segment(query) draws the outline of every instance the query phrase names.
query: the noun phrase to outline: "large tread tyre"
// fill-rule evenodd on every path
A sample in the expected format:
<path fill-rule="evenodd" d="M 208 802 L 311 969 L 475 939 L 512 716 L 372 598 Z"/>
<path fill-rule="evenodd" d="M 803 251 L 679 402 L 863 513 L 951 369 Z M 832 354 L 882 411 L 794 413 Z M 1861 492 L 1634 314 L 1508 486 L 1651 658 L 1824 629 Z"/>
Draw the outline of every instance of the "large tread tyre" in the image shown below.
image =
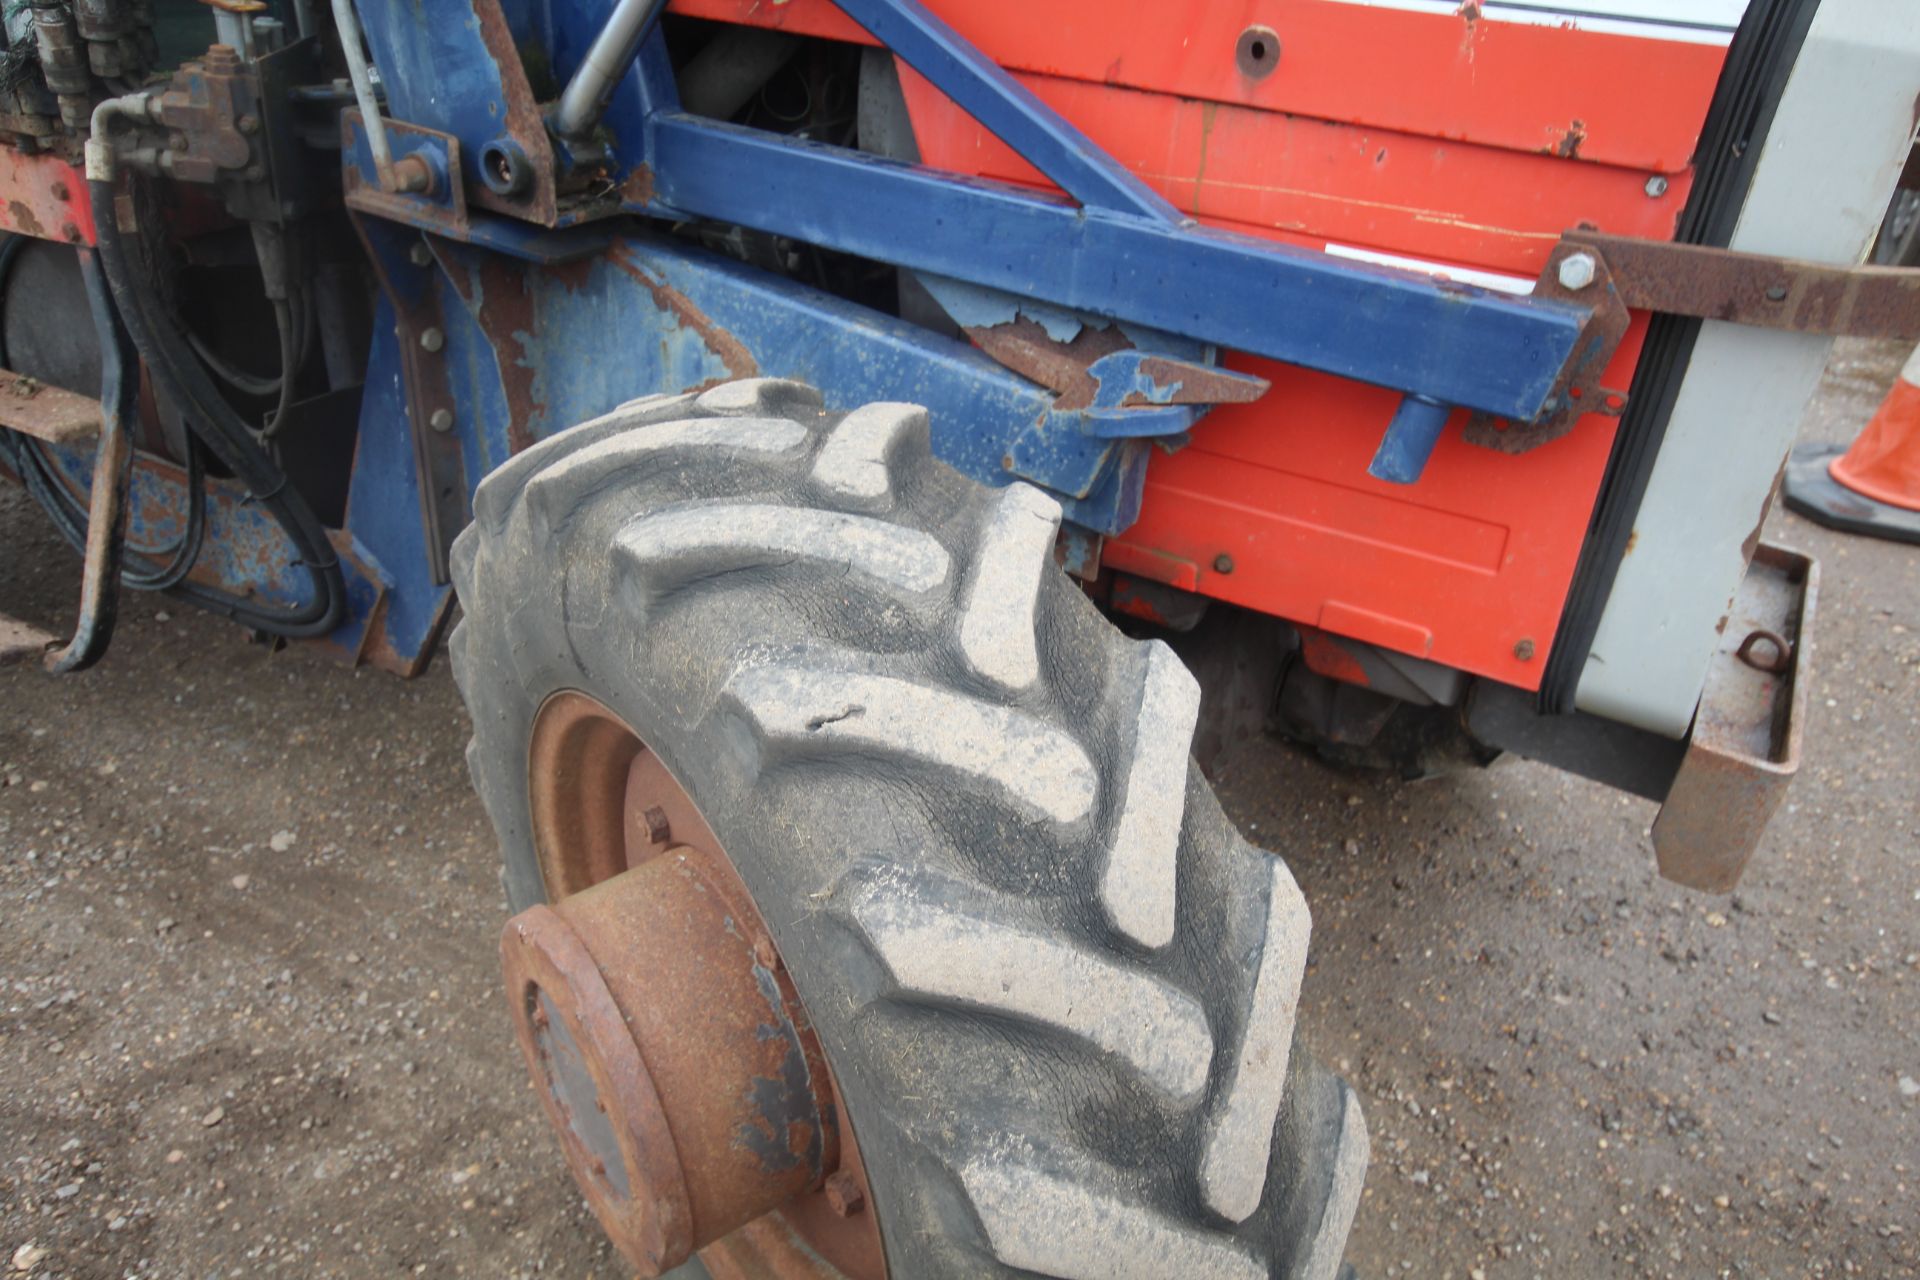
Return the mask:
<path fill-rule="evenodd" d="M 470 769 L 504 847 L 506 888 L 516 910 L 544 898 L 528 812 L 527 735 L 543 699 L 564 689 L 586 692 L 622 716 L 690 791 L 757 901 L 832 1061 L 868 1173 L 891 1275 L 919 1279 L 1034 1273 L 1091 1280 L 1336 1275 L 1366 1168 L 1367 1137 L 1356 1095 L 1294 1044 L 1309 924 L 1305 903 L 1283 862 L 1240 838 L 1189 757 L 1199 690 L 1165 645 L 1123 638 L 1049 562 L 1060 508 L 1033 488 L 985 489 L 930 457 L 924 410 L 883 403 L 835 416 L 803 385 L 755 379 L 697 395 L 639 400 L 526 451 L 485 480 L 453 558 L 465 619 L 452 638 L 455 674 L 474 720 Z"/>

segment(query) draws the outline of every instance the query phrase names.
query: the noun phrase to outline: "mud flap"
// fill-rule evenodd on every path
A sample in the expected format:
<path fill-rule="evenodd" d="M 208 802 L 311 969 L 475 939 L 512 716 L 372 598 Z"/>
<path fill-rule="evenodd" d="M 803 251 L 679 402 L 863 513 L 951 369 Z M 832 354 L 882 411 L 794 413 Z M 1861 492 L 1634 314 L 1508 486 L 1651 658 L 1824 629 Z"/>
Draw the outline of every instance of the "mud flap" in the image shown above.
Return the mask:
<path fill-rule="evenodd" d="M 1739 588 L 1704 685 L 1685 755 L 1651 832 L 1662 877 L 1693 889 L 1723 893 L 1735 887 L 1799 766 L 1808 685 L 1807 666 L 1819 568 L 1810 556 L 1763 543 L 1758 548 Z"/>

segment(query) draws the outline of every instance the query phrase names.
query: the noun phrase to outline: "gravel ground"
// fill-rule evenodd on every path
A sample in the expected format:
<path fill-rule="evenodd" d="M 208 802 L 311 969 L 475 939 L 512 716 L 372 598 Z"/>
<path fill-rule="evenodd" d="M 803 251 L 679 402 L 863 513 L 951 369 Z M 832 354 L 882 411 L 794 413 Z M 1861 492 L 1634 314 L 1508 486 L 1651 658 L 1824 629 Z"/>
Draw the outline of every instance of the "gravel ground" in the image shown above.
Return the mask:
<path fill-rule="evenodd" d="M 528 1094 L 494 985 L 500 896 L 490 836 L 461 764 L 466 722 L 443 663 L 414 684 L 344 668 L 301 648 L 271 653 L 216 620 L 138 596 L 103 668 L 58 682 L 19 668 L 0 675 L 0 1228 L 0 1276 L 624 1275 L 580 1207 Z M 1310 1038 L 1367 1096 L 1375 1156 L 1350 1255 L 1365 1277 L 1920 1275 L 1920 857 L 1920 552 L 1840 537 L 1776 513 L 1770 536 L 1817 553 L 1825 570 L 1806 769 L 1737 895 L 1697 896 L 1656 880 L 1645 838 L 1653 806 L 1522 761 L 1407 787 L 1334 772 L 1276 743 L 1250 746 L 1223 770 L 1226 803 L 1259 841 L 1287 852 L 1316 912 L 1316 942 L 1304 1008 Z M 11 489 L 0 493 L 0 599 L 6 610 L 57 627 L 71 603 L 78 569 Z M 1804 434 L 1849 439 L 1876 404 L 1902 352 L 1844 343 Z"/>

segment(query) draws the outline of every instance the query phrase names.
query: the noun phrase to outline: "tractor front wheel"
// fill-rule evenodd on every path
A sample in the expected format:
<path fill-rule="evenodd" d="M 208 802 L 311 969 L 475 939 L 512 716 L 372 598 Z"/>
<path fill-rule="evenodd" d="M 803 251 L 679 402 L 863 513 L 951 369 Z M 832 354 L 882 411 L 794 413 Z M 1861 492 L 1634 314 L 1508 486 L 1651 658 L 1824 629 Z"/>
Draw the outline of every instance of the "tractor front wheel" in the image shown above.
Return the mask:
<path fill-rule="evenodd" d="M 475 724 L 468 761 L 503 848 L 513 918 L 502 941 L 511 1011 L 536 1087 L 589 1203 L 632 1264 L 654 1276 L 697 1251 L 715 1276 L 875 1277 L 1333 1277 L 1359 1196 L 1368 1147 L 1357 1097 L 1294 1043 L 1310 920 L 1286 865 L 1239 837 L 1189 757 L 1199 689 L 1167 647 L 1123 638 L 1051 564 L 1060 507 L 1032 488 L 985 489 L 930 458 L 925 411 L 892 403 L 831 415 L 810 387 L 753 379 L 694 395 L 642 400 L 534 446 L 485 480 L 453 560 L 465 618 L 453 639 L 454 670 Z"/>

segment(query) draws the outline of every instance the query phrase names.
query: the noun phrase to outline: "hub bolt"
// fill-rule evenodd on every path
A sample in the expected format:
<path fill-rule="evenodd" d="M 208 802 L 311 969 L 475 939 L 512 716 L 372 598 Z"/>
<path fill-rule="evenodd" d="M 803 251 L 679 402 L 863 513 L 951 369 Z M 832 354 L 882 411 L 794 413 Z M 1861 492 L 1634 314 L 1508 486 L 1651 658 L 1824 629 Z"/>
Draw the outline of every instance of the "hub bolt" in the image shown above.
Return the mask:
<path fill-rule="evenodd" d="M 1573 253 L 1562 259 L 1557 270 L 1558 279 L 1562 287 L 1575 292 L 1585 289 L 1594 282 L 1597 272 L 1597 262 L 1590 253 Z"/>

